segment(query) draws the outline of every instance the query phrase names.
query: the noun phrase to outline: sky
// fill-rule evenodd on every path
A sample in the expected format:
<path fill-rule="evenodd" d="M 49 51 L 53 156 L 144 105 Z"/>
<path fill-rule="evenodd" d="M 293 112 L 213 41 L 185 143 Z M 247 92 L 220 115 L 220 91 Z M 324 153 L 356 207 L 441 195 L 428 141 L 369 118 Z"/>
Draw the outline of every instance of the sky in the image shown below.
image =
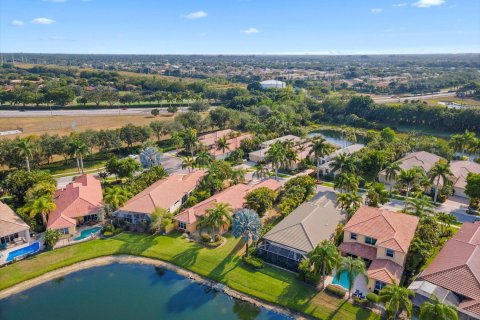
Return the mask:
<path fill-rule="evenodd" d="M 128 54 L 365 54 L 440 53 L 480 53 L 480 0 L 0 0 L 0 52 Z"/>

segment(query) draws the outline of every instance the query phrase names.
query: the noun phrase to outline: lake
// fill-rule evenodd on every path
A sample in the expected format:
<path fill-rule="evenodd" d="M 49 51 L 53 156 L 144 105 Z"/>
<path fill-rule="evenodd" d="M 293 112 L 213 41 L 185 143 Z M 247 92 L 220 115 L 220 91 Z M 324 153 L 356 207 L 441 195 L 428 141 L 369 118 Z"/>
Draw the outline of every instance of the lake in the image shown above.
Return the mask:
<path fill-rule="evenodd" d="M 0 319 L 7 320 L 36 319 L 34 320 L 77 319 L 122 320 L 120 319 L 200 319 L 285 320 L 290 318 L 256 306 L 249 303 L 233 299 L 223 293 L 219 292 L 176 274 L 175 272 L 152 266 L 135 264 L 113 264 L 108 266 L 96 267 L 76 272 L 55 280 L 42 284 L 0 301 Z"/>
<path fill-rule="evenodd" d="M 308 136 L 311 138 L 318 137 L 322 137 L 329 143 L 336 145 L 337 147 L 344 148 L 349 146 L 355 143 L 353 143 L 343 138 L 341 133 L 335 134 L 332 132 L 323 131 L 319 130 L 320 131 L 316 131 L 310 132 Z M 357 142 L 355 142 L 362 145 L 364 141 L 360 138 L 362 137 L 357 137 Z"/>

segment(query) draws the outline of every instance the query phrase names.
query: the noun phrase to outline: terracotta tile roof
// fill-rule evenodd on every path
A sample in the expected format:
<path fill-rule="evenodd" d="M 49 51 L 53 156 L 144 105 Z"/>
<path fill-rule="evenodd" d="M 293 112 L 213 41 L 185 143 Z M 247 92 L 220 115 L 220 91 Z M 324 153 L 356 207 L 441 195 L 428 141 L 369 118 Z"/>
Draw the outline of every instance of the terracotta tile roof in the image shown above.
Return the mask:
<path fill-rule="evenodd" d="M 385 283 L 390 284 L 396 283 L 399 284 L 402 276 L 403 271 L 403 267 L 392 261 L 387 259 L 375 259 L 370 265 L 367 272 L 368 273 L 368 277 L 377 280 L 381 281 Z"/>
<path fill-rule="evenodd" d="M 28 230 L 29 226 L 18 216 L 15 213 L 9 206 L 1 202 L 0 203 L 0 237 L 5 236 L 23 231 Z"/>
<path fill-rule="evenodd" d="M 374 260 L 376 259 L 377 251 L 378 250 L 374 247 L 359 243 L 353 242 L 342 242 L 344 243 L 340 244 L 339 249 L 341 252 L 345 253 L 373 261 Z"/>
<path fill-rule="evenodd" d="M 267 187 L 273 190 L 277 190 L 282 186 L 279 182 L 272 179 L 267 179 L 254 186 L 250 186 L 243 184 L 234 185 L 216 194 L 192 207 L 187 209 L 175 216 L 175 219 L 189 224 L 195 223 L 199 217 L 205 215 L 207 209 L 212 208 L 215 203 L 229 203 L 234 212 L 244 207 L 245 201 L 244 197 L 251 191 L 257 188 L 263 187 Z"/>
<path fill-rule="evenodd" d="M 75 218 L 91 214 L 98 210 L 102 205 L 103 198 L 100 180 L 96 177 L 90 174 L 84 174 L 68 185 L 65 188 L 57 190 L 54 199 L 57 208 L 49 214 L 47 227 L 53 229 L 69 227 L 75 225 Z"/>
<path fill-rule="evenodd" d="M 344 227 L 345 231 L 356 233 L 377 239 L 376 246 L 380 246 L 402 252 L 407 253 L 411 242 L 414 236 L 418 224 L 419 218 L 411 215 L 365 206 L 361 206 Z"/>
<path fill-rule="evenodd" d="M 419 279 L 428 281 L 442 287 L 468 298 L 475 300 L 480 300 L 480 224 L 464 223 L 462 227 L 454 237 L 448 241 L 430 265 L 419 275 Z"/>
<path fill-rule="evenodd" d="M 202 135 L 199 138 L 199 142 L 204 145 L 206 146 L 210 146 L 215 144 L 218 139 L 226 136 L 232 132 L 232 130 L 230 129 L 226 129 L 224 130 L 220 130 Z"/>
<path fill-rule="evenodd" d="M 467 311 L 477 315 L 480 316 L 480 300 L 467 300 L 465 301 L 464 301 L 459 304 L 459 308 L 460 308 Z"/>
<path fill-rule="evenodd" d="M 209 150 L 209 153 L 214 156 L 218 156 L 227 153 L 231 152 L 239 148 L 241 144 L 242 141 L 251 138 L 251 134 L 245 134 L 240 136 L 229 139 L 227 141 L 229 148 L 225 150 L 225 153 L 221 150 L 217 150 L 215 146 L 212 146 L 212 149 Z"/>
<path fill-rule="evenodd" d="M 433 167 L 435 163 L 444 158 L 443 158 L 432 153 L 427 152 L 423 151 L 418 151 L 420 152 L 415 152 L 407 154 L 406 156 L 397 161 L 400 167 L 405 170 L 410 169 L 416 167 L 421 167 L 426 173 Z"/>
<path fill-rule="evenodd" d="M 119 211 L 142 213 L 147 214 L 151 214 L 157 207 L 160 208 L 168 209 L 174 205 L 177 201 L 181 200 L 184 195 L 192 191 L 198 184 L 205 174 L 205 170 L 197 170 L 187 174 L 173 174 L 164 179 L 159 180 L 129 200 Z"/>
<path fill-rule="evenodd" d="M 466 180 L 468 173 L 472 172 L 473 173 L 480 173 L 480 164 L 470 161 L 453 161 L 450 165 L 450 169 L 452 173 L 455 178 L 454 183 L 454 187 L 464 189 L 466 186 Z"/>

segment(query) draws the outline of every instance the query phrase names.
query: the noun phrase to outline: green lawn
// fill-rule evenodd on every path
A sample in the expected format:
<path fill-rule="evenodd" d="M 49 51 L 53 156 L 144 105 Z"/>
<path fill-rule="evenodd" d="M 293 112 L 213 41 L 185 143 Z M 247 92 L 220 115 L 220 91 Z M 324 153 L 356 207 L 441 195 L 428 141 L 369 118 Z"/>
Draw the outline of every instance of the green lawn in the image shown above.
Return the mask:
<path fill-rule="evenodd" d="M 309 314 L 321 319 L 379 319 L 378 316 L 344 301 L 316 291 L 298 280 L 293 273 L 268 266 L 261 270 L 255 271 L 243 265 L 238 254 L 242 252 L 244 247 L 242 242 L 227 235 L 228 242 L 223 246 L 215 249 L 208 249 L 194 243 L 188 242 L 177 234 L 169 236 L 148 236 L 126 233 L 122 233 L 114 238 L 103 240 L 95 240 L 41 254 L 29 259 L 15 263 L 4 268 L 0 269 L 0 290 L 56 269 L 85 260 L 101 256 L 119 254 L 129 254 L 164 260 L 185 268 L 201 275 L 223 283 L 234 289 L 270 302 L 278 303 L 289 308 Z"/>

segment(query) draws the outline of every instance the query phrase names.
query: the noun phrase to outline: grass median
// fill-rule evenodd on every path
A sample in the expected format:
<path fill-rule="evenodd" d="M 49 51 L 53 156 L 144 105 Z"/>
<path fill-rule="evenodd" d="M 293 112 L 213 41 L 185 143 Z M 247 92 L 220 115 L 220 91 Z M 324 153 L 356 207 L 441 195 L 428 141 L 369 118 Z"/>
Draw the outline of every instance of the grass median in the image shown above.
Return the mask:
<path fill-rule="evenodd" d="M 195 243 L 188 242 L 177 234 L 166 236 L 149 236 L 127 233 L 123 233 L 113 238 L 101 240 L 94 240 L 44 253 L 26 260 L 21 261 L 0 269 L 0 289 L 6 288 L 56 269 L 89 259 L 108 255 L 127 254 L 141 256 L 163 260 L 174 264 L 216 281 L 223 283 L 231 288 L 267 301 L 279 304 L 298 311 L 323 319 L 379 319 L 378 316 L 364 309 L 355 306 L 343 300 L 332 297 L 324 293 L 319 293 L 313 288 L 298 280 L 294 274 L 280 269 L 268 266 L 260 270 L 253 270 L 243 264 L 240 256 L 243 252 L 244 246 L 242 241 L 227 236 L 228 241 L 224 246 L 214 249 L 207 249 Z"/>

